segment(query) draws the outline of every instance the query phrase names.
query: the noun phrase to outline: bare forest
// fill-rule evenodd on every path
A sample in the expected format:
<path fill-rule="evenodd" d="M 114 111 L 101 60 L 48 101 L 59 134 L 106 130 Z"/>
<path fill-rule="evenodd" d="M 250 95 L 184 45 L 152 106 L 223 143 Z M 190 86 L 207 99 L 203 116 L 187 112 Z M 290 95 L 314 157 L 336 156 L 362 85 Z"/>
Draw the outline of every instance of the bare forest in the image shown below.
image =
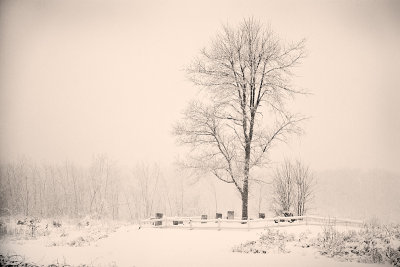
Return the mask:
<path fill-rule="evenodd" d="M 90 166 L 85 167 L 69 162 L 58 165 L 43 164 L 39 165 L 25 159 L 12 163 L 1 165 L 1 211 L 3 215 L 9 214 L 30 217 L 62 217 L 81 218 L 88 215 L 95 218 L 126 219 L 136 221 L 141 218 L 147 218 L 153 216 L 158 211 L 181 215 L 183 211 L 182 195 L 185 187 L 182 180 L 171 181 L 167 182 L 158 164 L 149 164 L 141 163 L 127 170 L 122 170 L 111 160 L 105 156 L 95 156 Z"/>

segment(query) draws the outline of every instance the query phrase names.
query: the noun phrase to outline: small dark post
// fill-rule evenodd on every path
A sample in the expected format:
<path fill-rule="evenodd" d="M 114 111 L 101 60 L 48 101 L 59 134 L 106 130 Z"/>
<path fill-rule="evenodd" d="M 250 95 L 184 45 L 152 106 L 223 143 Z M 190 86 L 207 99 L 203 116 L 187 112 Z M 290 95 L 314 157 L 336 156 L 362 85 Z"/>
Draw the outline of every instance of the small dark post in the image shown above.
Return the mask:
<path fill-rule="evenodd" d="M 216 213 L 216 219 L 222 219 L 222 213 Z"/>
<path fill-rule="evenodd" d="M 156 213 L 156 219 L 162 219 L 163 217 L 163 213 Z M 162 225 L 162 221 L 156 221 L 155 224 L 155 226 L 161 226 Z"/>
<path fill-rule="evenodd" d="M 207 220 L 207 215 L 201 215 L 201 220 Z M 203 223 L 207 223 L 205 222 L 200 222 Z"/>
<path fill-rule="evenodd" d="M 265 213 L 259 213 L 259 218 L 261 219 L 265 219 Z"/>
<path fill-rule="evenodd" d="M 229 220 L 233 220 L 234 218 L 234 211 L 228 211 L 227 214 L 227 219 Z"/>

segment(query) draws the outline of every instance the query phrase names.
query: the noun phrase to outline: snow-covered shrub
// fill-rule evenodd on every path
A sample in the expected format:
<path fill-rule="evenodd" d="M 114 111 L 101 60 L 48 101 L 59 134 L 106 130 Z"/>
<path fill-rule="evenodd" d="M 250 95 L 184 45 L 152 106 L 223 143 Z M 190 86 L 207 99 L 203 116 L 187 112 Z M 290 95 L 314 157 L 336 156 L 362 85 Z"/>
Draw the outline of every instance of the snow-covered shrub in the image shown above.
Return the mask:
<path fill-rule="evenodd" d="M 233 252 L 250 253 L 264 253 L 264 254 L 272 252 L 286 253 L 291 252 L 286 249 L 286 243 L 294 240 L 294 235 L 289 235 L 283 232 L 283 233 L 276 230 L 268 229 L 266 233 L 261 234 L 258 240 L 254 241 L 250 241 L 241 244 L 233 248 Z"/>
<path fill-rule="evenodd" d="M 348 254 L 348 249 L 355 248 L 357 247 L 355 246 L 346 247 L 346 245 L 351 244 L 355 242 L 357 243 L 356 237 L 357 233 L 353 230 L 348 231 L 344 232 L 339 231 L 336 226 L 336 223 L 327 223 L 322 226 L 322 233 L 319 233 L 317 239 L 317 244 L 314 244 L 314 246 L 318 246 L 321 250 L 321 254 L 326 255 L 330 257 L 340 257 Z"/>
<path fill-rule="evenodd" d="M 400 266 L 400 228 L 397 224 L 396 226 L 381 225 L 374 223 L 364 224 L 363 228 L 358 231 L 352 231 L 342 232 L 338 231 L 335 225 L 327 225 L 323 227 L 322 234 L 319 235 L 314 245 L 319 248 L 321 254 L 347 261 L 356 261 L 366 263 L 384 263 L 386 262 L 396 266 Z"/>
<path fill-rule="evenodd" d="M 309 236 L 311 235 L 311 231 L 309 229 L 304 232 L 301 232 L 298 237 L 298 242 L 294 245 L 299 246 L 303 248 L 307 248 L 311 246 L 312 240 L 310 240 Z"/>
<path fill-rule="evenodd" d="M 388 257 L 388 261 L 391 265 L 396 266 L 400 266 L 400 245 L 397 249 L 397 250 L 390 247 L 387 247 L 386 254 L 387 259 Z"/>
<path fill-rule="evenodd" d="M 77 247 L 88 246 L 96 242 L 101 239 L 106 238 L 111 232 L 115 232 L 118 226 L 96 221 L 91 221 L 90 225 L 81 226 L 83 225 L 75 222 L 70 222 L 64 221 L 63 225 L 59 228 L 53 228 L 53 236 L 50 240 L 49 246 L 70 246 Z"/>
<path fill-rule="evenodd" d="M 0 254 L 0 266 L 23 266 L 24 262 L 24 258 L 22 256 L 18 255 L 4 255 Z M 26 266 L 28 266 L 27 264 Z"/>
<path fill-rule="evenodd" d="M 18 255 L 4 255 L 0 253 L 0 266 L 19 267 L 39 267 L 39 266 L 43 267 L 47 266 L 48 267 L 69 267 L 72 265 L 67 264 L 64 259 L 63 263 L 58 262 L 48 265 L 40 265 L 36 263 L 30 262 L 27 261 L 24 256 Z M 77 265 L 80 267 L 85 267 L 89 266 L 84 264 L 82 265 Z M 110 266 L 116 266 L 114 262 L 109 265 Z"/>
<path fill-rule="evenodd" d="M 19 238 L 31 238 L 35 236 L 36 236 L 37 224 L 36 220 L 32 218 L 32 219 L 25 218 L 24 220 L 7 217 L 4 217 L 0 218 L 0 235 L 1 237 L 12 236 Z"/>

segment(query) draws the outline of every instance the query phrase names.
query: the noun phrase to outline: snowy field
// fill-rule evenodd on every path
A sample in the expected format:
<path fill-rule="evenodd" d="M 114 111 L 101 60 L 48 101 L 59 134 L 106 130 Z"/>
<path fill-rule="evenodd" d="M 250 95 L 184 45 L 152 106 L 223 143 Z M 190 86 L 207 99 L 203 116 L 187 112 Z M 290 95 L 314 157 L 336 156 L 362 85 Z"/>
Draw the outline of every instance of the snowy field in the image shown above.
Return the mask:
<path fill-rule="evenodd" d="M 242 230 L 224 229 L 220 231 L 213 229 L 198 229 L 144 228 L 139 229 L 138 225 L 90 222 L 89 226 L 84 223 L 65 225 L 58 227 L 49 224 L 47 229 L 37 229 L 38 237 L 29 237 L 29 231 L 22 235 L 3 235 L 1 239 L 0 252 L 4 255 L 18 254 L 24 257 L 25 261 L 43 265 L 55 264 L 62 265 L 66 264 L 74 266 L 82 265 L 93 266 L 231 266 L 364 266 L 384 266 L 380 264 L 370 264 L 342 261 L 324 256 L 314 246 L 307 247 L 307 242 L 323 231 L 323 227 L 315 225 L 296 225 L 289 227 L 274 228 L 294 239 L 286 244 L 286 254 L 274 249 L 265 254 L 258 254 L 233 252 L 233 248 L 248 241 L 256 240 L 267 230 Z M 358 230 L 354 227 L 337 226 L 340 231 Z"/>

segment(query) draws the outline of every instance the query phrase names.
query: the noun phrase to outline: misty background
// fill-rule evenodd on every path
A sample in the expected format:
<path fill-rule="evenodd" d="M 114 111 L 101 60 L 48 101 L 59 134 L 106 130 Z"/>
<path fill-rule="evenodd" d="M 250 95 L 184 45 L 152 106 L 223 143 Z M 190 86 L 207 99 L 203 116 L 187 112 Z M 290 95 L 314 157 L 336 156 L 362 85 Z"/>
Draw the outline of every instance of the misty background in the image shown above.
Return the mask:
<path fill-rule="evenodd" d="M 0 160 L 4 166 L 24 162 L 25 166 L 52 166 L 57 169 L 69 162 L 82 169 L 81 177 L 89 177 L 100 155 L 106 155 L 115 171 L 113 176 L 129 182 L 140 166 L 157 166 L 168 189 L 157 184 L 165 196 L 176 195 L 176 208 L 154 205 L 152 212 L 163 209 L 176 214 L 184 204 L 186 214 L 213 213 L 217 201 L 221 213 L 233 208 L 239 214 L 240 200 L 232 188 L 220 184 L 207 176 L 197 182 L 177 170 L 174 163 L 183 150 L 176 144 L 171 126 L 182 117 L 181 113 L 190 99 L 196 98 L 198 90 L 185 77 L 184 68 L 211 39 L 224 23 L 237 24 L 242 18 L 252 16 L 270 27 L 286 41 L 297 41 L 305 36 L 308 56 L 298 68 L 293 83 L 312 92 L 311 96 L 297 97 L 291 108 L 311 117 L 304 126 L 305 134 L 292 138 L 288 144 L 275 147 L 271 154 L 271 170 L 285 158 L 300 158 L 310 166 L 318 182 L 312 213 L 359 218 L 383 216 L 389 220 L 400 220 L 400 203 L 397 190 L 400 186 L 400 137 L 399 101 L 400 37 L 400 3 L 395 1 L 306 1 L 302 3 L 291 1 L 252 2 L 206 1 L 189 3 L 184 1 L 140 3 L 135 1 L 16 1 L 6 0 L 0 2 Z M 255 191 L 250 203 L 250 214 L 258 212 L 259 193 L 263 195 L 261 210 L 268 213 L 269 189 L 267 185 L 264 191 Z M 271 172 L 266 170 L 264 180 L 270 180 Z M 178 188 L 179 184 L 185 193 L 183 199 Z M 166 200 L 160 197 L 156 202 L 160 205 Z"/>

